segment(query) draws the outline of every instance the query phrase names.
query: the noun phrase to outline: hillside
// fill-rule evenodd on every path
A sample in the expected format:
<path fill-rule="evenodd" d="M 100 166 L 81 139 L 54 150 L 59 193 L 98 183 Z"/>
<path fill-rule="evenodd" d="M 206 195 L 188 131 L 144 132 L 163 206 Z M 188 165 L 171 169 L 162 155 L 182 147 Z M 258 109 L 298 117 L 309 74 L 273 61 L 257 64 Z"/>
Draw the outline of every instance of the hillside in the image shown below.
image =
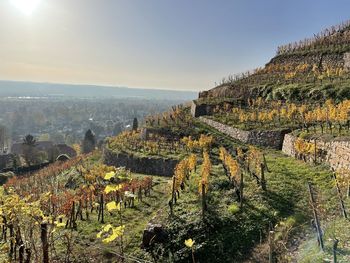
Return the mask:
<path fill-rule="evenodd" d="M 263 68 L 258 68 L 252 71 L 227 77 L 223 79 L 220 85 L 210 90 L 200 93 L 199 98 L 221 98 L 226 97 L 241 99 L 262 97 L 267 99 L 295 101 L 299 101 L 303 99 L 314 101 L 330 98 L 341 100 L 341 99 L 350 98 L 350 84 L 348 71 L 350 67 L 350 22 L 348 21 L 339 25 L 331 27 L 317 34 L 312 38 L 303 40 L 278 47 L 276 56 L 269 61 Z"/>
<path fill-rule="evenodd" d="M 3 232 L 1 260 L 19 257 L 27 259 L 31 262 L 41 262 L 43 255 L 48 255 L 50 262 L 190 262 L 193 257 L 195 262 L 268 262 L 269 255 L 280 262 L 321 262 L 332 257 L 333 237 L 339 240 L 339 260 L 349 260 L 348 233 L 340 231 L 349 227 L 349 222 L 341 217 L 337 196 L 334 192 L 334 183 L 331 172 L 326 164 L 311 165 L 305 162 L 313 153 L 307 152 L 296 159 L 268 147 L 257 147 L 238 141 L 189 115 L 189 108 L 180 106 L 160 116 L 150 116 L 142 130 L 125 132 L 107 140 L 102 151 L 97 149 L 93 154 L 80 156 L 65 163 L 56 163 L 34 174 L 11 178 L 0 191 Z M 313 219 L 313 207 L 316 207 L 323 231 L 325 252 L 321 253 L 317 246 L 316 235 L 309 222 Z M 310 203 L 308 188 L 310 182 L 315 203 Z M 160 176 L 156 174 L 164 169 L 170 170 L 170 176 Z M 176 162 L 176 168 L 165 165 L 171 159 Z M 344 198 L 344 206 L 348 208 L 350 199 Z M 21 244 L 25 244 L 25 254 L 21 248 Z M 342 184 L 341 191 L 347 186 Z M 48 239 L 41 239 L 44 234 Z"/>
<path fill-rule="evenodd" d="M 0 225 L 2 230 L 0 240 L 0 262 L 123 262 L 158 263 L 177 262 L 181 263 L 284 262 L 320 263 L 327 262 L 350 262 L 350 223 L 349 218 L 350 196 L 350 99 L 346 99 L 349 93 L 346 55 L 349 50 L 349 22 L 319 34 L 315 38 L 278 48 L 278 54 L 264 68 L 242 78 L 238 78 L 200 95 L 199 104 L 174 106 L 166 112 L 146 117 L 141 125 L 107 138 L 97 147 L 91 138 L 91 151 L 65 161 L 58 161 L 34 173 L 9 176 L 0 189 Z"/>

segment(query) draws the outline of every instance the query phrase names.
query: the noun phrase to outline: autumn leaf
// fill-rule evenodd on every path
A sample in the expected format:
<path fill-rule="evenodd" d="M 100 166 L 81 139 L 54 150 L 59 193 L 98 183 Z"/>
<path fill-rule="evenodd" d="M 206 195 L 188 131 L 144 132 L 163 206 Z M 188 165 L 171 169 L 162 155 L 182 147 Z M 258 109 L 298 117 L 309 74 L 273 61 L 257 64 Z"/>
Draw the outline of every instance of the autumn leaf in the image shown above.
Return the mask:
<path fill-rule="evenodd" d="M 190 238 L 190 239 L 185 240 L 185 245 L 190 248 L 192 248 L 195 242 L 195 241 Z"/>
<path fill-rule="evenodd" d="M 116 210 L 120 211 L 120 203 L 117 204 L 115 201 L 113 201 L 106 204 L 106 206 L 107 210 L 110 211 Z"/>
<path fill-rule="evenodd" d="M 120 190 L 122 187 L 121 183 L 120 185 L 107 185 L 105 188 L 104 192 L 107 194 L 111 192 L 114 192 Z"/>
<path fill-rule="evenodd" d="M 104 226 L 101 231 L 97 234 L 97 238 L 102 238 L 102 235 L 107 234 L 111 231 L 113 232 L 108 236 L 101 241 L 104 243 L 109 243 L 113 241 L 117 238 L 123 235 L 125 227 L 124 225 L 116 227 L 114 227 L 110 224 Z"/>
<path fill-rule="evenodd" d="M 115 172 L 111 171 L 113 172 L 110 172 L 106 173 L 104 178 L 105 180 L 109 180 L 115 176 Z"/>

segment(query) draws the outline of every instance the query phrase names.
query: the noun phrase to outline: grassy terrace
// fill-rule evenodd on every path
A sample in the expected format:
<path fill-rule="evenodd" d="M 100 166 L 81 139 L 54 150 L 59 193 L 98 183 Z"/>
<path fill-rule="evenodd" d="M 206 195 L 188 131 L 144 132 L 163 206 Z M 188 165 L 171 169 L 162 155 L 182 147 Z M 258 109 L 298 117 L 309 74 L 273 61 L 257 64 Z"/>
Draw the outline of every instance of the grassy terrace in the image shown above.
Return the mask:
<path fill-rule="evenodd" d="M 261 97 L 267 100 L 282 100 L 292 102 L 306 101 L 319 103 L 320 101 L 324 101 L 330 98 L 334 99 L 336 101 L 341 101 L 345 99 L 350 99 L 350 80 L 347 75 L 341 79 L 334 81 L 332 81 L 325 79 L 322 82 L 318 81 L 314 83 L 311 77 L 307 82 L 304 75 L 300 80 L 294 80 L 274 79 L 282 75 L 277 73 L 275 77 L 273 74 L 266 74 L 266 79 L 257 81 L 251 83 L 248 77 L 242 84 L 238 83 L 224 83 L 223 86 L 232 86 L 232 91 L 231 96 L 235 96 L 235 86 L 242 86 L 246 90 L 250 97 L 254 98 Z M 202 100 L 204 104 L 216 105 L 227 100 L 224 98 L 201 98 L 199 101 L 200 105 Z"/>
<path fill-rule="evenodd" d="M 192 174 L 185 190 L 181 192 L 178 202 L 174 208 L 174 217 L 168 220 L 171 243 L 166 247 L 166 251 L 171 251 L 169 260 L 175 260 L 179 262 L 186 262 L 190 257 L 190 251 L 184 247 L 184 240 L 191 238 L 195 240 L 195 258 L 201 262 L 232 262 L 245 260 L 249 254 L 250 260 L 260 260 L 267 261 L 267 245 L 264 243 L 269 224 L 277 225 L 276 230 L 276 242 L 278 251 L 284 259 L 295 258 L 295 254 L 289 254 L 286 248 L 291 248 L 291 237 L 301 235 L 306 231 L 310 231 L 310 221 L 312 213 L 309 203 L 309 194 L 307 188 L 307 181 L 312 182 L 317 192 L 318 208 L 321 212 L 321 224 L 328 225 L 331 220 L 338 218 L 339 212 L 337 198 L 334 191 L 331 173 L 327 167 L 319 166 L 315 167 L 285 156 L 277 151 L 266 151 L 266 155 L 269 171 L 266 175 L 267 181 L 267 192 L 262 191 L 253 179 L 245 174 L 245 202 L 242 210 L 239 210 L 235 195 L 221 165 L 218 161 L 217 149 L 213 148 L 211 158 L 214 164 L 209 181 L 208 212 L 204 220 L 202 218 L 200 200 L 198 194 L 199 166 L 196 173 Z M 197 124 L 197 130 L 204 131 L 216 137 L 216 145 L 223 145 L 230 150 L 236 147 L 238 143 L 203 124 Z M 308 240 L 315 248 L 317 245 L 315 239 Z M 341 249 L 346 250 L 346 244 L 342 242 Z M 309 256 L 308 250 L 303 256 Z M 261 238 L 263 243 L 259 245 Z"/>
<path fill-rule="evenodd" d="M 175 259 L 180 261 L 189 256 L 189 251 L 184 250 L 181 246 L 185 239 L 192 238 L 196 241 L 196 249 L 199 261 L 209 260 L 213 262 L 219 257 L 221 262 L 230 262 L 245 259 L 247 254 L 259 241 L 262 236 L 264 240 L 270 221 L 274 225 L 282 222 L 289 225 L 291 232 L 287 234 L 281 230 L 281 236 L 296 233 L 303 229 L 310 218 L 310 208 L 308 202 L 309 198 L 306 185 L 307 181 L 312 181 L 323 192 L 322 196 L 327 201 L 322 208 L 329 213 L 337 209 L 334 198 L 331 193 L 331 188 L 327 187 L 330 182 L 330 174 L 327 169 L 311 167 L 303 163 L 284 156 L 276 152 L 269 152 L 267 160 L 270 171 L 267 175 L 268 192 L 263 192 L 256 184 L 253 178 L 246 176 L 245 193 L 245 201 L 243 209 L 239 211 L 234 193 L 220 164 L 214 166 L 210 179 L 209 198 L 209 210 L 204 222 L 201 217 L 200 200 L 197 194 L 199 175 L 193 174 L 186 190 L 181 194 L 178 203 L 175 207 L 174 218 L 169 220 L 169 227 L 171 235 L 171 249 L 177 251 L 174 255 Z M 267 257 L 263 252 L 262 255 L 253 253 L 252 257 Z M 287 240 L 282 239 L 278 242 L 288 244 Z M 278 251 L 284 253 L 287 251 Z"/>

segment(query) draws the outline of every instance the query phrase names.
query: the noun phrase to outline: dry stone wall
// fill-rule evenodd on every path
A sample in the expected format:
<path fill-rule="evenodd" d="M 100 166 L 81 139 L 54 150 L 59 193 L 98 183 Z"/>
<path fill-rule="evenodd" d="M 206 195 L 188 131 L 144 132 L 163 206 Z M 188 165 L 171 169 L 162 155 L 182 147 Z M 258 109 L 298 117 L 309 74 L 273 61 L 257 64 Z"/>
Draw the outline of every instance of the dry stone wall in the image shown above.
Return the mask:
<path fill-rule="evenodd" d="M 348 52 L 344 54 L 344 68 L 345 70 L 350 71 L 350 52 Z"/>
<path fill-rule="evenodd" d="M 125 167 L 131 171 L 131 172 L 151 175 L 168 176 L 172 176 L 176 165 L 179 160 L 162 158 L 140 157 L 135 155 L 124 153 L 120 153 L 114 152 L 108 149 L 104 149 L 104 155 L 103 153 L 104 163 L 107 165 L 119 167 Z"/>
<path fill-rule="evenodd" d="M 341 140 L 339 140 L 325 141 L 316 140 L 316 147 L 321 150 L 322 154 L 317 157 L 317 163 L 325 163 L 335 170 L 345 168 L 350 169 L 350 141 L 346 140 Z M 283 145 L 282 150 L 287 155 L 295 157 L 296 153 L 294 145 L 297 138 L 290 134 L 286 134 Z M 307 158 L 308 161 L 312 162 L 315 160 L 312 158 Z M 310 142 L 314 143 L 314 140 L 310 140 Z"/>
<path fill-rule="evenodd" d="M 234 139 L 238 140 L 244 143 L 277 149 L 281 149 L 282 147 L 284 136 L 287 133 L 291 130 L 266 130 L 268 131 L 257 130 L 247 131 L 232 127 L 210 119 L 203 117 L 199 117 L 200 120 L 208 125 L 229 136 Z"/>

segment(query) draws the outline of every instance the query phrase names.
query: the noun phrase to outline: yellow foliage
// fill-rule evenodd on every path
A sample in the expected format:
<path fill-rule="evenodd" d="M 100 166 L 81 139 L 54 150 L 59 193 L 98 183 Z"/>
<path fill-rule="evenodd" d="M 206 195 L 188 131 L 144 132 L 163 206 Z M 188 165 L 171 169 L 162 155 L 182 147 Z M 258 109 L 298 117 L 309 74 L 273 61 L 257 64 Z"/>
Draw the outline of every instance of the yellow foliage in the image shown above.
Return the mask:
<path fill-rule="evenodd" d="M 195 241 L 190 238 L 190 239 L 185 240 L 185 245 L 190 248 L 192 248 L 195 242 Z"/>
<path fill-rule="evenodd" d="M 123 235 L 125 227 L 124 225 L 116 227 L 114 227 L 110 224 L 103 226 L 101 231 L 97 234 L 97 238 L 102 238 L 102 236 L 107 235 L 102 241 L 104 243 L 109 243 L 113 241 L 117 238 Z"/>
<path fill-rule="evenodd" d="M 107 202 L 106 207 L 109 212 L 115 210 L 120 211 L 121 207 L 119 202 L 118 204 L 114 201 L 108 203 Z"/>

